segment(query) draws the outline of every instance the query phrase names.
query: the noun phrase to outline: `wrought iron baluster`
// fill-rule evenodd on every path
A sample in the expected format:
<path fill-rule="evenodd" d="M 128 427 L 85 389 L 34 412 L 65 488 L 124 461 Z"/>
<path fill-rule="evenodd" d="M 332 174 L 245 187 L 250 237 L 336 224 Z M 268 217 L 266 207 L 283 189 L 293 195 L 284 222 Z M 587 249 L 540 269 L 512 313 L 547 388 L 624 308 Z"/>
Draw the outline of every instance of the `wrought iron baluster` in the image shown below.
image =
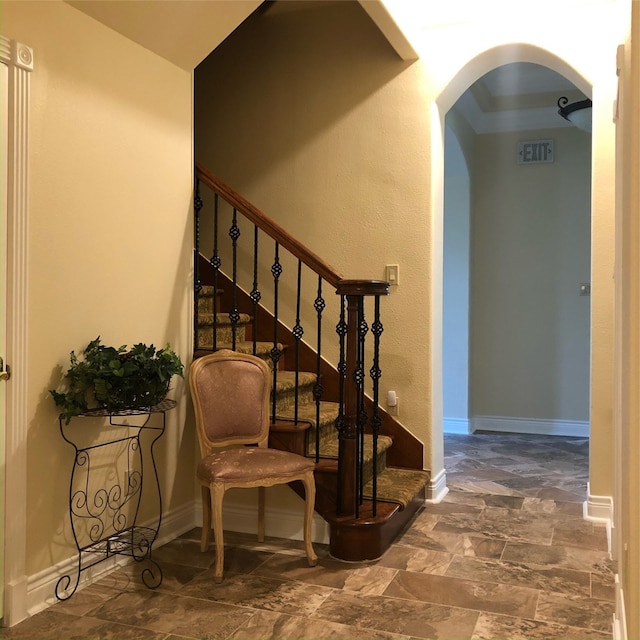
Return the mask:
<path fill-rule="evenodd" d="M 199 299 L 202 288 L 199 269 L 200 239 L 200 212 L 203 206 L 203 202 L 200 196 L 200 181 L 196 177 L 195 186 L 194 211 L 194 291 L 194 351 L 198 349 L 199 345 L 199 321 L 198 317 L 199 307 Z"/>
<path fill-rule="evenodd" d="M 378 436 L 381 425 L 381 419 L 379 409 L 379 381 L 381 377 L 381 371 L 379 366 L 380 344 L 381 335 L 384 329 L 380 319 L 380 296 L 376 295 L 374 301 L 374 321 L 371 328 L 374 338 L 373 364 L 370 370 L 370 376 L 373 382 L 373 414 L 371 419 L 371 423 L 373 438 L 373 458 L 374 472 L 372 486 L 373 515 L 375 518 L 377 511 L 377 448 Z"/>
<path fill-rule="evenodd" d="M 241 234 L 240 229 L 237 223 L 237 211 L 235 207 L 233 209 L 232 224 L 229 231 L 229 235 L 232 241 L 232 279 L 233 283 L 232 290 L 232 295 L 233 299 L 231 312 L 229 314 L 229 318 L 232 330 L 232 350 L 236 351 L 237 337 L 237 329 L 240 318 L 238 307 L 238 299 L 237 292 L 238 288 L 237 277 L 237 250 L 238 240 Z"/>
<path fill-rule="evenodd" d="M 320 455 L 319 451 L 320 447 L 320 403 L 324 392 L 321 374 L 321 358 L 322 336 L 322 313 L 325 307 L 325 302 L 322 296 L 322 277 L 318 276 L 318 285 L 317 296 L 314 302 L 314 307 L 317 314 L 317 340 L 316 363 L 316 380 L 313 390 L 313 395 L 316 406 L 316 420 L 315 443 L 315 462 L 319 462 Z"/>
<path fill-rule="evenodd" d="M 252 351 L 253 355 L 257 355 L 257 340 L 258 318 L 258 304 L 261 298 L 261 294 L 258 287 L 258 253 L 259 249 L 258 236 L 259 229 L 257 225 L 254 225 L 254 250 L 253 273 L 253 285 L 250 297 L 253 303 L 253 325 L 252 329 L 253 343 Z"/>
<path fill-rule="evenodd" d="M 356 504 L 362 504 L 364 487 L 365 431 L 367 416 L 364 404 L 364 384 L 365 338 L 368 331 L 368 327 L 365 319 L 364 296 L 358 297 L 358 335 L 357 358 L 356 367 L 354 373 L 354 379 L 357 389 L 357 430 L 358 452 L 356 464 L 357 464 L 357 499 Z M 358 512 L 356 509 L 356 517 L 358 517 Z"/>
<path fill-rule="evenodd" d="M 341 515 L 342 493 L 342 482 L 341 482 L 344 460 L 343 433 L 345 426 L 345 384 L 347 371 L 346 362 L 346 337 L 348 330 L 348 326 L 346 322 L 345 310 L 346 296 L 341 294 L 340 301 L 340 319 L 336 327 L 336 331 L 339 337 L 339 347 L 340 351 L 338 367 L 338 372 L 340 377 L 339 388 L 339 406 L 338 415 L 335 421 L 335 425 L 338 432 L 339 445 L 338 460 L 337 505 L 338 515 Z"/>
<path fill-rule="evenodd" d="M 296 321 L 294 326 L 292 332 L 296 341 L 295 360 L 295 377 L 294 400 L 294 424 L 298 424 L 299 400 L 299 385 L 300 363 L 300 344 L 304 331 L 300 321 L 301 282 L 301 274 L 302 262 L 298 259 L 297 280 L 296 305 Z"/>
<path fill-rule="evenodd" d="M 273 346 L 270 353 L 273 365 L 272 405 L 272 421 L 275 422 L 276 412 L 276 401 L 277 375 L 278 363 L 282 352 L 279 347 L 278 336 L 278 310 L 279 294 L 278 289 L 280 277 L 283 271 L 279 258 L 279 243 L 275 241 L 275 250 L 274 261 L 271 270 L 274 280 L 274 319 Z"/>
<path fill-rule="evenodd" d="M 219 203 L 218 194 L 214 192 L 214 223 L 213 254 L 210 263 L 214 269 L 213 286 L 213 331 L 212 350 L 217 351 L 217 335 L 218 289 L 218 276 L 222 263 L 218 251 L 218 233 L 219 211 Z"/>

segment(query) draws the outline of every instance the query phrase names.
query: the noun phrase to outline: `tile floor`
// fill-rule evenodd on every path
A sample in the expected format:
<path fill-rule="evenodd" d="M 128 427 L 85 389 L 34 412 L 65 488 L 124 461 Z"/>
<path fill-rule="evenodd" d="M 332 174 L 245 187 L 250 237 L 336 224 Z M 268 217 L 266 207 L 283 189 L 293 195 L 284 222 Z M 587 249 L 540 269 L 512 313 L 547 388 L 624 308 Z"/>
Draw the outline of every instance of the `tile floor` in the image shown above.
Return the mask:
<path fill-rule="evenodd" d="M 308 568 L 300 544 L 271 538 L 257 550 L 249 536 L 228 534 L 226 579 L 218 586 L 212 581 L 212 553 L 200 554 L 197 529 L 153 552 L 165 572 L 162 587 L 152 592 L 141 585 L 137 572 L 125 567 L 13 628 L 0 630 L 2 638 L 289 639 L 404 639 L 610 638 L 614 605 L 613 568 L 607 552 L 606 529 L 582 520 L 582 504 L 586 494 L 589 443 L 586 439 L 495 434 L 445 437 L 447 479 L 450 492 L 440 505 L 426 505 L 406 531 L 378 562 L 347 564 L 329 558 L 326 548 L 316 544 L 320 559 L 318 567 Z"/>

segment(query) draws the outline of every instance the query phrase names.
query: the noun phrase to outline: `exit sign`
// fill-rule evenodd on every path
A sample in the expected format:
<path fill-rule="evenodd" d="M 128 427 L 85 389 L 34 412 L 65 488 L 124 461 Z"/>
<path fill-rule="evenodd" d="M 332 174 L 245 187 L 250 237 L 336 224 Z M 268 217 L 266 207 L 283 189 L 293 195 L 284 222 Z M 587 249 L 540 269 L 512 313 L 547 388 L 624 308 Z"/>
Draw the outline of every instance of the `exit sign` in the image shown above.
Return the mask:
<path fill-rule="evenodd" d="M 517 152 L 519 164 L 550 163 L 554 161 L 554 146 L 552 138 L 546 140 L 524 141 L 518 142 Z"/>

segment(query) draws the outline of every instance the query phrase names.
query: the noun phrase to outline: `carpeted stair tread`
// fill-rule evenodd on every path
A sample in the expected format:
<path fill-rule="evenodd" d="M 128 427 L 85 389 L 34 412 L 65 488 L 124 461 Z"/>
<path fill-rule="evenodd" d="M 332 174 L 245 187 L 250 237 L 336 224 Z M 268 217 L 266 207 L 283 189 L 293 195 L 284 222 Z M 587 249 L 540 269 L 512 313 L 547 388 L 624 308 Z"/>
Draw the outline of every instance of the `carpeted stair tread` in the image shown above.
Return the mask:
<path fill-rule="evenodd" d="M 339 445 L 337 435 L 335 438 L 321 443 L 320 454 L 322 458 L 338 458 L 338 449 Z M 373 436 L 369 434 L 365 434 L 364 438 L 365 442 L 364 447 L 364 452 L 365 464 L 371 461 L 373 457 L 372 453 L 373 447 Z M 378 435 L 378 455 L 380 456 L 391 446 L 393 441 L 391 437 L 382 435 Z"/>
<path fill-rule="evenodd" d="M 430 480 L 430 471 L 388 467 L 378 474 L 377 481 L 377 499 L 381 501 L 398 503 L 404 509 L 426 485 Z M 371 479 L 364 487 L 364 498 L 372 498 L 373 482 Z"/>
<path fill-rule="evenodd" d="M 198 313 L 198 323 L 200 327 L 210 327 L 214 325 L 214 316 L 212 312 L 201 312 Z M 219 325 L 228 326 L 232 324 L 228 313 L 216 313 L 216 324 Z M 242 313 L 240 313 L 238 322 L 236 324 L 239 326 L 249 324 L 252 319 L 250 315 Z"/>

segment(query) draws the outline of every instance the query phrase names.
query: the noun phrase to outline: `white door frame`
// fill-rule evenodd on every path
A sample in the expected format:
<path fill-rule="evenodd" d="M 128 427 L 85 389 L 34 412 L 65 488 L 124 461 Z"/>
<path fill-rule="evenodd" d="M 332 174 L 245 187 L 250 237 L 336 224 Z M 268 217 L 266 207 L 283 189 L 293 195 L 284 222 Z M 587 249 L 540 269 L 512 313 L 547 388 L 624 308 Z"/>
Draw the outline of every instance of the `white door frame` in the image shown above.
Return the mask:
<path fill-rule="evenodd" d="M 3 382 L 5 399 L 2 417 L 4 421 L 2 470 L 4 517 L 1 523 L 4 561 L 3 590 L 3 624 L 9 627 L 27 617 L 26 536 L 27 526 L 27 357 L 28 275 L 28 140 L 30 73 L 33 69 L 33 52 L 30 47 L 0 36 L 0 62 L 8 67 L 8 132 L 6 256 L 7 273 L 2 322 L 6 324 L 5 362 L 11 366 L 12 373 L 10 381 Z"/>

